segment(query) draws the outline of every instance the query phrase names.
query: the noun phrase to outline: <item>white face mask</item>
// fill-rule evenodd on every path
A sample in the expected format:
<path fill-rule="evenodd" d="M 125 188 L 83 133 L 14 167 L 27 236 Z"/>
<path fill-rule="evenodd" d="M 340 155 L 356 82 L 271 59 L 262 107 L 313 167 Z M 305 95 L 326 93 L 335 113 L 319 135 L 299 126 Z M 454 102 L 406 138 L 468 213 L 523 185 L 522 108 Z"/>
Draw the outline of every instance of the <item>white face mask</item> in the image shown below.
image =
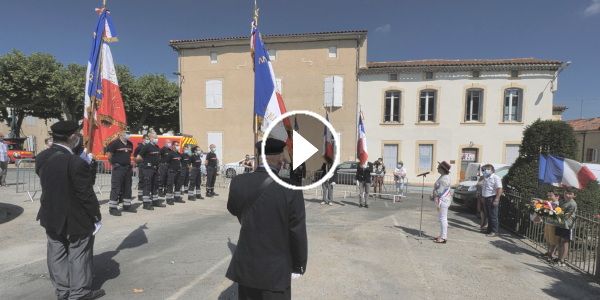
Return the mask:
<path fill-rule="evenodd" d="M 48 145 L 51 146 L 53 145 L 53 142 L 48 142 Z"/>

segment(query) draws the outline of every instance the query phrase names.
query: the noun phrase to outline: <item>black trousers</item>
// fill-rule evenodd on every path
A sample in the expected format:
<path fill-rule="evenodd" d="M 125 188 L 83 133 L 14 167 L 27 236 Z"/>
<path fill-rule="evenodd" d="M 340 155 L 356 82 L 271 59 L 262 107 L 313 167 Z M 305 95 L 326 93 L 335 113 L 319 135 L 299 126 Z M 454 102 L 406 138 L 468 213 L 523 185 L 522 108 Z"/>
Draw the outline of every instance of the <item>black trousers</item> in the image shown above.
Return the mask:
<path fill-rule="evenodd" d="M 207 192 L 212 191 L 214 190 L 214 186 L 216 179 L 217 174 L 216 169 L 216 167 L 207 166 L 207 179 L 206 186 Z"/>
<path fill-rule="evenodd" d="M 122 194 L 125 205 L 129 205 L 131 203 L 132 193 L 132 178 L 133 174 L 132 167 L 129 165 L 112 164 L 111 185 L 111 191 L 109 200 L 116 203 L 110 203 L 108 205 L 113 204 L 115 208 L 118 197 L 121 192 Z"/>
<path fill-rule="evenodd" d="M 161 188 L 165 188 L 167 184 L 168 176 L 168 168 L 166 164 L 164 163 L 160 163 L 159 166 L 159 176 L 158 187 Z"/>
<path fill-rule="evenodd" d="M 138 199 L 141 200 L 143 195 L 144 185 L 145 183 L 143 173 L 144 175 L 142 164 L 138 164 L 138 189 L 137 187 L 138 193 Z"/>
<path fill-rule="evenodd" d="M 158 177 L 159 177 L 157 169 L 147 168 L 143 168 L 143 174 L 145 182 L 144 187 L 143 201 L 148 202 L 158 200 Z"/>
<path fill-rule="evenodd" d="M 284 291 L 271 291 L 251 288 L 243 286 L 238 283 L 238 292 L 239 298 L 237 299 L 252 300 L 291 300 L 291 287 L 289 287 Z"/>
<path fill-rule="evenodd" d="M 188 194 L 190 195 L 194 195 L 194 191 L 196 190 L 196 194 L 201 194 L 201 188 L 202 178 L 201 169 L 199 168 L 192 168 L 190 171 L 190 180 L 188 190 Z"/>
<path fill-rule="evenodd" d="M 180 176 L 182 181 L 182 185 L 186 190 L 188 186 L 190 179 L 189 172 L 190 174 L 190 168 L 188 167 L 182 166 L 181 170 L 180 171 Z"/>
<path fill-rule="evenodd" d="M 181 187 L 183 182 L 183 178 L 180 175 L 180 170 L 168 169 L 168 177 L 166 189 L 165 191 L 167 200 L 168 199 L 173 199 L 174 195 L 177 197 L 181 197 Z"/>

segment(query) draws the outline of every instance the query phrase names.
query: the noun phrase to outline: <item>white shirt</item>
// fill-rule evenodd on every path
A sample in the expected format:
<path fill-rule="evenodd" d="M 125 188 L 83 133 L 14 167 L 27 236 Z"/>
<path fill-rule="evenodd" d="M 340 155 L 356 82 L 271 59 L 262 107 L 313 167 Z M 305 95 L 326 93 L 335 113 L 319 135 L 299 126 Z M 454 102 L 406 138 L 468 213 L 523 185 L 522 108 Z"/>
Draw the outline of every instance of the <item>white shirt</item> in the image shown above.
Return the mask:
<path fill-rule="evenodd" d="M 408 174 L 406 173 L 406 169 L 403 167 L 399 167 L 401 168 L 395 168 L 394 173 L 396 175 L 400 175 L 400 176 Z M 406 177 L 397 177 L 395 176 L 394 178 L 396 182 L 404 182 L 406 179 Z"/>
<path fill-rule="evenodd" d="M 502 187 L 502 183 L 500 178 L 494 173 L 493 173 L 488 177 L 484 177 L 483 182 L 482 192 L 482 196 L 486 198 L 489 197 L 495 196 L 497 194 L 497 190 Z"/>
<path fill-rule="evenodd" d="M 6 142 L 4 141 L 0 141 L 0 162 L 7 162 L 9 161 L 8 150 L 8 146 Z"/>

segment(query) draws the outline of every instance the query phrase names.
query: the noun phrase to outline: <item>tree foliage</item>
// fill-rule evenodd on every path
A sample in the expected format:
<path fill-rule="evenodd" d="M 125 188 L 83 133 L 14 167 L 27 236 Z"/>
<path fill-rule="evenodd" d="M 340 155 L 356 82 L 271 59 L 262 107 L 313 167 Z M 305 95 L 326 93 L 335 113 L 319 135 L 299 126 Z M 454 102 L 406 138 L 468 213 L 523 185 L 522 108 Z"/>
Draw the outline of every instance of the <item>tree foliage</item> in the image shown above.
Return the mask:
<path fill-rule="evenodd" d="M 13 110 L 16 116 L 13 131 L 18 135 L 24 116 L 31 116 L 47 120 L 53 119 L 81 121 L 83 117 L 83 104 L 85 92 L 85 77 L 86 67 L 78 64 L 72 63 L 65 67 L 60 63 L 56 62 L 56 58 L 50 54 L 34 53 L 28 56 L 17 50 L 0 56 L 0 121 L 10 125 L 12 119 L 7 109 Z M 159 134 L 168 131 L 179 131 L 178 104 L 179 89 L 177 84 L 169 81 L 164 74 L 146 74 L 136 78 L 127 66 L 116 65 L 117 76 L 129 126 L 132 132 L 146 131 L 152 128 Z"/>
<path fill-rule="evenodd" d="M 578 160 L 577 139 L 572 127 L 563 121 L 543 120 L 538 119 L 534 122 L 525 128 L 519 152 L 519 156 L 503 180 L 505 186 L 515 188 L 526 199 L 533 197 L 538 197 L 545 198 L 547 191 L 554 187 L 550 185 L 544 184 L 540 185 L 538 182 L 539 154 L 550 154 L 554 156 Z M 597 207 L 597 204 L 600 199 L 593 199 L 598 196 L 599 189 L 598 184 L 594 183 L 589 185 L 587 188 L 580 192 L 577 198 L 578 203 L 584 204 L 589 207 Z"/>

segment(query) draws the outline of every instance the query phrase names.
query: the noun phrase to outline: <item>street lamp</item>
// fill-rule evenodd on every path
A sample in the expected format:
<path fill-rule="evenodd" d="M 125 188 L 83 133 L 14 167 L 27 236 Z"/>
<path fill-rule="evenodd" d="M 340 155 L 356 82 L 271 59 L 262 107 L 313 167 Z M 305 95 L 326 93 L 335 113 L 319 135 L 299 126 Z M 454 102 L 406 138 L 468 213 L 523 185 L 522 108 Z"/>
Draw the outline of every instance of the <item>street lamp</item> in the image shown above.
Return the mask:
<path fill-rule="evenodd" d="M 567 67 L 571 64 L 571 61 L 566 61 L 568 62 L 563 63 L 560 68 L 556 71 L 550 83 L 551 83 L 551 90 L 552 92 L 556 91 L 555 82 L 559 74 Z"/>

